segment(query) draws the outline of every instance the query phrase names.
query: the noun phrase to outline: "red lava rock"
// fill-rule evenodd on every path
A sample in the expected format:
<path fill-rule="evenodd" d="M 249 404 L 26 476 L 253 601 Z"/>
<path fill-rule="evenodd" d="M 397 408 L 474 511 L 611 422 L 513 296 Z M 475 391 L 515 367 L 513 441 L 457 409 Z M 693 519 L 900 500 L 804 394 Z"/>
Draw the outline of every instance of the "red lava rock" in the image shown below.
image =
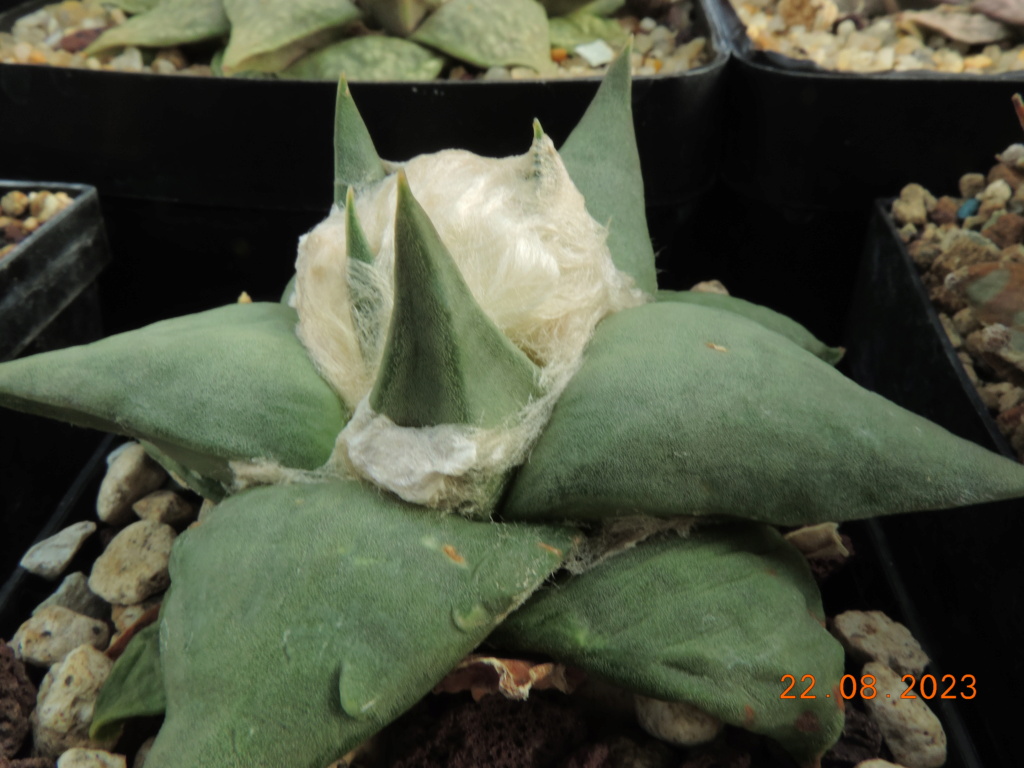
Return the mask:
<path fill-rule="evenodd" d="M 1021 243 L 1024 238 L 1024 216 L 1007 212 L 998 218 L 993 224 L 981 232 L 1000 248 L 1006 248 L 1014 244 Z"/>
<path fill-rule="evenodd" d="M 3 235 L 7 242 L 14 243 L 20 243 L 31 234 L 24 226 L 21 221 L 15 220 L 5 226 L 3 230 Z"/>
<path fill-rule="evenodd" d="M 16 755 L 30 729 L 29 716 L 35 705 L 37 692 L 34 686 L 28 678 L 23 663 L 15 658 L 13 649 L 0 640 L 0 760 Z M 0 768 L 4 768 L 1 761 Z"/>
<path fill-rule="evenodd" d="M 957 213 L 961 203 L 956 199 L 949 196 L 942 196 L 937 199 L 935 208 L 928 215 L 930 220 L 939 225 L 946 224 L 955 224 L 957 221 Z"/>
<path fill-rule="evenodd" d="M 59 47 L 63 50 L 72 53 L 76 53 L 82 51 L 98 38 L 101 33 L 107 29 L 107 27 L 93 29 L 84 29 L 68 34 L 60 40 Z"/>
<path fill-rule="evenodd" d="M 868 715 L 853 706 L 846 708 L 846 716 L 843 733 L 836 745 L 826 753 L 822 760 L 822 768 L 852 768 L 861 762 L 880 757 L 882 753 L 882 736 L 878 726 Z"/>
<path fill-rule="evenodd" d="M 466 697 L 464 701 L 443 714 L 439 720 L 413 734 L 406 731 L 404 736 L 414 736 L 411 742 L 389 765 L 393 768 L 421 768 L 425 766 L 445 766 L 449 768 L 524 768 L 558 768 L 566 756 L 578 748 L 587 737 L 587 727 L 584 716 L 566 696 L 563 700 L 533 696 L 526 702 L 512 701 L 499 696 L 487 696 L 477 703 Z"/>

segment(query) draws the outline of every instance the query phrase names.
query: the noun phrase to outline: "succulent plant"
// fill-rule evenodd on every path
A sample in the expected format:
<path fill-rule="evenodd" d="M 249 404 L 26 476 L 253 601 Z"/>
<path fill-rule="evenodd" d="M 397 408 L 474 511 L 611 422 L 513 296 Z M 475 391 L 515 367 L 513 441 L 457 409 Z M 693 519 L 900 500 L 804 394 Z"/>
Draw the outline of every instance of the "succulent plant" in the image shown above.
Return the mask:
<path fill-rule="evenodd" d="M 92 54 L 126 46 L 168 46 L 230 37 L 225 50 L 215 60 L 216 68 L 228 75 L 239 73 L 275 73 L 287 78 L 336 80 L 343 72 L 349 80 L 391 80 L 434 79 L 450 58 L 478 67 L 523 66 L 544 74 L 552 68 L 548 13 L 554 16 L 573 12 L 570 19 L 559 19 L 562 27 L 587 29 L 588 40 L 609 36 L 622 45 L 625 35 L 617 24 L 602 18 L 623 3 L 590 3 L 573 0 L 423 0 L 161 0 L 140 5 L 136 0 L 122 0 L 133 11 L 143 11 L 123 24 L 105 32 L 87 51 Z"/>
<path fill-rule="evenodd" d="M 537 123 L 531 148 L 522 156 L 494 160 L 451 149 L 398 164 L 380 161 L 344 82 L 337 104 L 336 203 L 327 219 L 300 241 L 296 277 L 280 302 L 237 304 L 162 322 L 87 345 L 0 364 L 0 405 L 133 436 L 182 481 L 219 504 L 175 542 L 160 621 L 134 638 L 103 689 L 92 731 L 98 738 L 127 716 L 166 713 L 146 767 L 325 766 L 395 719 L 481 644 L 509 653 L 543 654 L 648 697 L 690 703 L 726 722 L 776 739 L 803 764 L 814 765 L 842 731 L 842 697 L 782 700 L 783 675 L 814 675 L 822 692 L 840 683 L 843 650 L 825 629 L 820 596 L 804 559 L 774 527 L 934 509 L 1024 495 L 1024 469 L 860 388 L 831 367 L 838 354 L 787 317 L 731 297 L 657 291 L 632 122 L 628 56 L 614 64 L 586 113 L 559 153 Z"/>

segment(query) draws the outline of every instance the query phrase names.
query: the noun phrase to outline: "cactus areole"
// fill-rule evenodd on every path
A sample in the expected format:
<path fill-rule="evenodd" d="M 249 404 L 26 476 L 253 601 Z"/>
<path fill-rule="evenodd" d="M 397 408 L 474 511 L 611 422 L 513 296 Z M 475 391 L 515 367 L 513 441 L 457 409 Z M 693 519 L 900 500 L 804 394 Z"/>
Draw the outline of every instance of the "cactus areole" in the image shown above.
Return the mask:
<path fill-rule="evenodd" d="M 167 321 L 86 345 L 0 365 L 0 404 L 132 436 L 186 484 L 219 504 L 174 543 L 169 589 L 157 625 L 133 639 L 101 694 L 92 728 L 99 737 L 128 716 L 166 713 L 146 768 L 324 767 L 372 735 L 420 699 L 466 655 L 484 643 L 490 653 L 545 655 L 644 696 L 689 703 L 725 722 L 774 738 L 802 764 L 814 766 L 843 730 L 842 698 L 780 699 L 782 675 L 812 675 L 824 691 L 843 675 L 843 650 L 824 628 L 821 599 L 804 558 L 772 527 L 938 509 L 1024 495 L 1024 467 L 975 446 L 859 387 L 833 369 L 837 354 L 789 319 L 735 298 L 657 291 L 632 124 L 627 57 L 612 66 L 589 109 L 559 153 L 535 123 L 531 148 L 521 156 L 492 160 L 454 149 L 396 164 L 380 161 L 344 82 L 338 90 L 335 205 L 326 219 L 300 241 L 295 277 L 280 302 L 237 304 Z"/>

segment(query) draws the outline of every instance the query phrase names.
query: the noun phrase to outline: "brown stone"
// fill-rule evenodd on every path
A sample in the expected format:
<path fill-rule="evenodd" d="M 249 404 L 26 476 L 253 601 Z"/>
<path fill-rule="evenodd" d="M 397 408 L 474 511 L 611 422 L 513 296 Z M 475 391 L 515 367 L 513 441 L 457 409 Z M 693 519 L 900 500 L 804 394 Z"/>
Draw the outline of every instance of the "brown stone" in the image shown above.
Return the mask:
<path fill-rule="evenodd" d="M 962 232 L 959 237 L 955 237 L 950 241 L 946 250 L 933 261 L 930 270 L 941 282 L 947 274 L 957 269 L 974 264 L 998 259 L 999 249 L 988 238 L 973 232 Z"/>
<path fill-rule="evenodd" d="M 33 757 L 10 760 L 0 756 L 0 768 L 54 768 L 55 764 L 54 760 L 40 757 Z"/>
<path fill-rule="evenodd" d="M 15 658 L 14 650 L 0 640 L 0 758 L 11 757 L 17 753 L 30 729 L 29 717 L 35 705 L 36 697 L 36 689 L 27 676 L 24 665 Z"/>
<path fill-rule="evenodd" d="M 957 222 L 957 213 L 961 204 L 958 199 L 948 196 L 942 196 L 937 199 L 935 206 L 929 213 L 929 219 L 936 224 L 950 224 Z"/>
<path fill-rule="evenodd" d="M 1006 181 L 1012 190 L 1016 190 L 1024 180 L 1024 172 L 1018 169 L 1000 163 L 992 167 L 987 176 L 986 182 L 989 184 L 1000 179 Z"/>
<path fill-rule="evenodd" d="M 994 220 L 992 224 L 982 229 L 982 233 L 1000 248 L 1004 249 L 1021 242 L 1024 237 L 1024 217 L 1017 214 L 1006 212 Z"/>
<path fill-rule="evenodd" d="M 909 244 L 908 249 L 908 253 L 915 264 L 920 269 L 927 270 L 942 252 L 941 246 L 937 242 L 931 241 L 918 240 Z"/>

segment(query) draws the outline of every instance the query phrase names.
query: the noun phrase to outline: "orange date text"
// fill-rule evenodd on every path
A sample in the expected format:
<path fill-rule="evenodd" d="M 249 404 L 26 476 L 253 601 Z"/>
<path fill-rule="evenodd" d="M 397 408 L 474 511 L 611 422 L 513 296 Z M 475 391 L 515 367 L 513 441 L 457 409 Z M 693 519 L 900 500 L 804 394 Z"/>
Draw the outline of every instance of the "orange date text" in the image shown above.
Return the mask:
<path fill-rule="evenodd" d="M 903 699 L 973 699 L 977 695 L 975 675 L 962 675 L 959 679 L 951 674 L 942 675 L 940 679 L 934 675 L 926 674 L 919 676 L 907 674 L 900 679 L 908 687 L 897 697 Z M 823 698 L 832 698 L 834 694 L 846 699 L 860 698 L 871 699 L 878 697 L 877 682 L 874 676 L 868 674 L 858 677 L 848 674 L 842 677 L 832 693 L 825 693 Z M 780 678 L 780 682 L 787 685 L 780 695 L 780 699 L 815 699 L 819 697 L 814 691 L 816 681 L 814 675 L 806 674 L 799 678 L 799 684 L 795 675 L 786 674 Z M 885 698 L 892 698 L 894 694 L 885 694 Z"/>

